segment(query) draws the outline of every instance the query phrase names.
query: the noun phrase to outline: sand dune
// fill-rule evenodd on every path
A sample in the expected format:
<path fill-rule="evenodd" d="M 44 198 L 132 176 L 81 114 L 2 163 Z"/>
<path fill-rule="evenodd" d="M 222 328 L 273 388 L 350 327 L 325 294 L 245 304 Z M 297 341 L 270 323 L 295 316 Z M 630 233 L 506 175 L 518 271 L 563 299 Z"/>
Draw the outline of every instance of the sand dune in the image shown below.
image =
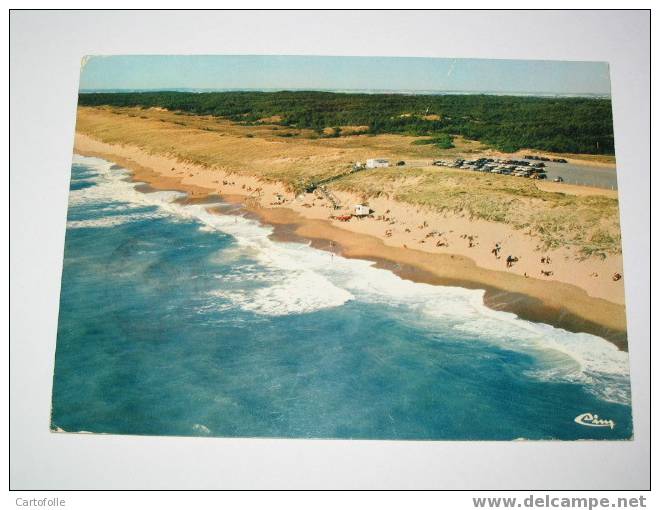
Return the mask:
<path fill-rule="evenodd" d="M 333 191 L 347 209 L 335 211 L 321 193 L 295 196 L 286 184 L 267 179 L 258 173 L 253 175 L 182 161 L 172 155 L 128 144 L 106 143 L 79 132 L 76 136 L 75 149 L 78 153 L 112 160 L 132 171 L 136 180 L 143 181 L 158 189 L 180 189 L 188 192 L 193 199 L 201 199 L 210 194 L 218 194 L 230 200 L 242 201 L 250 211 L 266 222 L 279 226 L 275 235 L 312 239 L 319 247 L 341 252 L 346 256 L 375 260 L 405 277 L 430 283 L 458 285 L 487 289 L 486 302 L 493 307 L 514 311 L 529 319 L 547 322 L 575 331 L 593 332 L 611 340 L 624 349 L 626 345 L 623 279 L 613 282 L 611 275 L 622 272 L 621 254 L 603 258 L 589 257 L 580 261 L 571 246 L 553 250 L 542 250 L 538 239 L 506 224 L 475 219 L 449 212 L 439 212 L 383 196 L 368 198 L 373 217 L 342 222 L 329 217 L 349 213 L 352 205 L 364 202 L 364 196 L 338 190 Z M 509 254 L 519 259 L 512 267 L 507 267 L 506 259 Z M 502 247 L 497 256 L 491 252 L 497 242 Z M 540 262 L 548 257 L 551 263 Z"/>

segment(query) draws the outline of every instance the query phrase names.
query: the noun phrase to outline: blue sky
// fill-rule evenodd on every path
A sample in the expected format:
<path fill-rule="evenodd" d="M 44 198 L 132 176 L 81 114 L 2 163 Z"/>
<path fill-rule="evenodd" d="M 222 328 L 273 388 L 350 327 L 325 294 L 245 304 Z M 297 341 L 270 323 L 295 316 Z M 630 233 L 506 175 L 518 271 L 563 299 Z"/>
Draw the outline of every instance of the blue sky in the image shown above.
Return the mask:
<path fill-rule="evenodd" d="M 80 83 L 81 90 L 116 89 L 166 89 L 181 88 L 204 89 L 352 90 L 437 91 L 512 93 L 589 94 L 610 95 L 609 66 L 601 62 L 586 62 L 415 58 L 361 57 L 270 56 L 137 56 L 94 56 L 84 59 Z"/>

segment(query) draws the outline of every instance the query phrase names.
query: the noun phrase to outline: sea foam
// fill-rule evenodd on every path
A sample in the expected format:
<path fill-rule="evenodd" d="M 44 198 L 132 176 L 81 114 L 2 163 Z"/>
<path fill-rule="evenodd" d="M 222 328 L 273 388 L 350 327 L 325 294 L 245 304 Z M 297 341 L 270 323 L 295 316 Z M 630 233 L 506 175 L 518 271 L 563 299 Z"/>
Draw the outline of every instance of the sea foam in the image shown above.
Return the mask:
<path fill-rule="evenodd" d="M 93 168 L 98 174 L 92 177 L 97 186 L 71 191 L 71 202 L 78 204 L 103 202 L 105 207 L 112 207 L 112 203 L 121 203 L 127 212 L 106 224 L 93 226 L 111 226 L 112 221 L 133 221 L 162 215 L 196 221 L 204 231 L 218 231 L 233 237 L 236 245 L 216 255 L 226 261 L 231 258 L 238 260 L 252 259 L 256 262 L 251 270 L 242 265 L 242 271 L 218 276 L 218 288 L 210 293 L 217 302 L 218 309 L 238 308 L 264 316 L 272 316 L 305 313 L 341 306 L 353 300 L 393 307 L 400 307 L 408 313 L 404 316 L 425 326 L 454 331 L 462 336 L 534 356 L 542 362 L 532 375 L 541 379 L 579 382 L 600 397 L 611 401 L 629 403 L 628 355 L 604 339 L 585 333 L 573 333 L 544 324 L 535 323 L 521 319 L 514 314 L 490 309 L 483 304 L 484 291 L 431 285 L 404 280 L 390 271 L 374 267 L 374 262 L 343 258 L 301 243 L 279 243 L 269 239 L 273 229 L 245 217 L 212 213 L 202 204 L 184 205 L 175 201 L 182 194 L 175 192 L 142 193 L 135 189 L 135 184 L 127 181 L 127 172 L 102 159 L 76 156 L 73 161 Z M 131 209 L 155 205 L 156 211 L 131 213 Z M 237 289 L 235 284 L 242 281 L 260 284 Z M 70 221 L 69 229 L 85 225 Z M 232 281 L 233 285 L 229 289 L 223 283 Z"/>

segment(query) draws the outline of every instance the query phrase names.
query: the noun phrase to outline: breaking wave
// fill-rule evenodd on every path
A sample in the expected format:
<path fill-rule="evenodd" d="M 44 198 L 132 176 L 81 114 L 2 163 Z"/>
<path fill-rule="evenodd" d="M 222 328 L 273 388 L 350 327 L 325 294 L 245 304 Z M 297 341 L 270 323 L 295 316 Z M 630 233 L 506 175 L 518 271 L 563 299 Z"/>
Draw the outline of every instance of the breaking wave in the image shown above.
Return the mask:
<path fill-rule="evenodd" d="M 401 318 L 422 327 L 455 332 L 456 336 L 471 341 L 477 340 L 531 355 L 540 360 L 539 368 L 529 375 L 542 380 L 579 382 L 599 397 L 614 402 L 629 403 L 628 355 L 604 339 L 585 333 L 572 333 L 547 325 L 526 321 L 511 313 L 492 310 L 483 304 L 484 291 L 431 285 L 403 280 L 392 272 L 374 267 L 373 262 L 342 258 L 304 244 L 274 242 L 269 237 L 273 229 L 245 217 L 212 213 L 204 204 L 183 205 L 175 200 L 183 195 L 176 192 L 141 193 L 135 189 L 135 184 L 126 180 L 127 172 L 102 159 L 75 156 L 74 161 L 92 168 L 96 174 L 86 173 L 83 178 L 96 184 L 71 191 L 71 204 L 100 205 L 115 214 L 97 219 L 69 220 L 69 228 L 106 227 L 147 218 L 168 217 L 195 221 L 204 231 L 217 231 L 232 236 L 236 243 L 214 255 L 221 260 L 241 262 L 237 270 L 216 276 L 219 287 L 208 294 L 217 309 L 225 310 L 235 308 L 265 316 L 276 316 L 307 313 L 343 306 L 352 300 L 402 309 Z"/>

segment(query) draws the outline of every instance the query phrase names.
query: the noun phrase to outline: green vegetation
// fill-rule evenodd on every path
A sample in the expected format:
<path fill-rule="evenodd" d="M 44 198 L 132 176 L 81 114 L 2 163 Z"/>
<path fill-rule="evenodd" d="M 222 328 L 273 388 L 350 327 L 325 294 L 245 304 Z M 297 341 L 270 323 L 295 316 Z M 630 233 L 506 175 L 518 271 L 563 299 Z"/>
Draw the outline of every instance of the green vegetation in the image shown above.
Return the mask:
<path fill-rule="evenodd" d="M 454 148 L 453 137 L 450 135 L 444 133 L 437 136 L 431 138 L 425 139 L 419 139 L 412 142 L 413 145 L 434 145 L 440 149 L 449 149 Z"/>
<path fill-rule="evenodd" d="M 280 182 L 291 191 L 302 192 L 312 184 L 325 183 L 331 190 L 355 193 L 367 201 L 375 197 L 384 196 L 427 209 L 507 224 L 539 240 L 539 246 L 551 248 L 574 247 L 581 257 L 603 257 L 620 253 L 621 246 L 617 194 L 583 195 L 545 191 L 538 181 L 441 167 L 394 166 L 350 173 L 354 161 L 363 161 L 376 153 L 393 161 L 425 158 L 424 151 L 435 151 L 436 136 L 426 137 L 421 145 L 413 144 L 408 136 L 386 135 L 352 137 L 334 136 L 335 130 L 328 127 L 321 136 L 312 131 L 259 123 L 247 125 L 207 116 L 179 115 L 175 112 L 132 108 L 79 108 L 76 130 L 102 142 L 138 147 L 150 154 L 171 156 L 180 161 L 257 177 L 265 182 Z M 457 137 L 454 141 L 457 147 L 447 152 L 465 149 L 463 140 Z M 296 136 L 279 136 L 292 131 Z M 309 133 L 317 136 L 314 140 L 307 137 Z"/>
<path fill-rule="evenodd" d="M 501 151 L 510 152 L 525 148 L 554 152 L 592 154 L 614 154 L 611 100 L 599 98 L 555 98 L 473 95 L 346 94 L 323 92 L 285 92 L 216 92 L 208 93 L 162 92 L 84 93 L 79 96 L 80 106 L 159 107 L 184 114 L 205 115 L 227 118 L 246 125 L 277 117 L 272 123 L 299 129 L 313 129 L 322 137 L 326 128 L 333 128 L 330 136 L 340 137 L 345 133 L 341 126 L 368 126 L 364 134 L 398 134 L 432 137 L 440 147 L 448 135 L 459 135 L 471 140 L 478 140 Z"/>
<path fill-rule="evenodd" d="M 342 191 L 360 192 L 365 200 L 384 195 L 399 201 L 425 207 L 436 211 L 464 215 L 469 218 L 504 223 L 527 234 L 537 237 L 544 248 L 554 249 L 565 246 L 575 246 L 583 257 L 597 256 L 604 258 L 609 254 L 621 253 L 618 199 L 599 196 L 578 196 L 561 193 L 551 193 L 540 190 L 533 181 L 526 179 L 512 179 L 505 176 L 476 173 L 450 169 L 404 169 L 388 168 L 366 172 L 354 173 L 332 183 L 329 187 Z"/>

